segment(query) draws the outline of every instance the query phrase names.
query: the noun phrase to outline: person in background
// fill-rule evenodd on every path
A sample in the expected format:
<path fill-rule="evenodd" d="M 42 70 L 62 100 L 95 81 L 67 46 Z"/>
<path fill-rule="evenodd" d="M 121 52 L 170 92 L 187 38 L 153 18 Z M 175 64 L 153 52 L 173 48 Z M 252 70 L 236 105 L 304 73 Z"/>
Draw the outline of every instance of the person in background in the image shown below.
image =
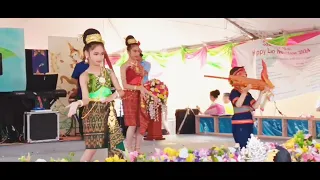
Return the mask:
<path fill-rule="evenodd" d="M 215 90 L 210 92 L 210 99 L 212 103 L 206 111 L 202 113 L 200 110 L 200 109 L 197 105 L 197 107 L 199 110 L 201 114 L 210 115 L 221 115 L 225 114 L 225 110 L 223 106 L 217 103 L 216 102 L 216 101 L 218 98 L 220 94 L 220 91 L 219 90 Z"/>
<path fill-rule="evenodd" d="M 224 93 L 223 96 L 223 100 L 225 111 L 226 114 L 228 115 L 232 115 L 234 114 L 233 109 L 232 103 L 231 103 L 229 98 L 230 94 L 231 93 Z"/>
<path fill-rule="evenodd" d="M 144 54 L 140 53 L 141 58 L 140 61 L 141 59 L 141 64 L 144 68 L 145 69 L 145 73 L 143 79 L 143 84 L 145 84 L 148 80 L 149 82 L 149 75 L 151 68 L 151 63 L 143 59 L 143 55 Z M 165 128 L 167 136 L 169 133 L 170 135 L 170 133 L 167 122 L 166 121 L 162 121 L 163 127 Z M 146 137 L 148 132 L 146 132 L 145 137 Z"/>
<path fill-rule="evenodd" d="M 235 143 L 239 144 L 241 148 L 245 147 L 249 138 L 253 131 L 254 122 L 252 112 L 259 107 L 262 97 L 268 90 L 267 87 L 265 90 L 261 91 L 257 100 L 255 100 L 249 92 L 252 86 L 249 84 L 246 88 L 234 86 L 230 94 L 229 98 L 233 106 L 234 114 L 231 119 L 232 125 L 232 130 Z M 230 71 L 230 75 L 237 76 L 247 77 L 247 73 L 244 67 L 233 67 Z M 232 86 L 232 81 L 230 81 L 230 82 Z"/>
<path fill-rule="evenodd" d="M 209 115 L 221 115 L 225 114 L 225 111 L 223 106 L 217 103 L 216 102 L 216 101 L 218 98 L 220 94 L 220 91 L 219 90 L 215 90 L 210 92 L 210 99 L 212 103 L 209 107 L 204 113 L 204 114 Z"/>
<path fill-rule="evenodd" d="M 80 75 L 87 70 L 89 66 L 88 61 L 88 59 L 87 61 L 84 55 L 84 60 L 79 63 L 77 63 L 74 69 L 71 77 L 74 84 L 77 84 L 77 94 L 75 98 L 75 100 L 81 100 L 82 98 L 82 93 L 79 81 Z M 83 127 L 82 119 L 83 109 L 85 107 L 80 107 L 79 110 L 79 117 L 77 118 L 79 126 L 79 130 L 82 140 L 84 140 Z M 85 51 L 85 49 L 83 49 L 83 54 Z"/>
<path fill-rule="evenodd" d="M 318 99 L 316 105 L 316 111 L 319 112 L 320 112 L 320 99 Z"/>
<path fill-rule="evenodd" d="M 143 55 L 144 54 L 140 53 L 141 58 L 140 61 L 141 59 L 141 64 L 143 67 L 145 71 L 145 73 L 143 79 L 143 84 L 145 84 L 148 80 L 149 82 L 149 73 L 151 69 L 151 65 L 150 62 L 149 62 L 145 60 L 143 60 Z"/>

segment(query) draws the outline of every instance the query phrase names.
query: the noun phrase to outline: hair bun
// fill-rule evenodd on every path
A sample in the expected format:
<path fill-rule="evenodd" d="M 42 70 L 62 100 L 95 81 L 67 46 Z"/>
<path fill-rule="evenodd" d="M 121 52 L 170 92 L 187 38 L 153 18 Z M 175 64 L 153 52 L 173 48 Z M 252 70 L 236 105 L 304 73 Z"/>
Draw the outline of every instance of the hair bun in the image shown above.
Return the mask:
<path fill-rule="evenodd" d="M 220 94 L 220 92 L 217 88 L 214 92 L 219 96 Z"/>
<path fill-rule="evenodd" d="M 101 36 L 101 34 L 98 30 L 91 28 L 87 29 L 83 34 L 83 42 L 86 46 L 87 44 L 86 40 L 87 36 L 94 34 L 100 34 Z"/>
<path fill-rule="evenodd" d="M 135 39 L 134 36 L 130 35 L 128 35 L 125 40 L 126 47 L 127 46 L 129 46 L 130 45 L 128 41 L 131 39 Z"/>

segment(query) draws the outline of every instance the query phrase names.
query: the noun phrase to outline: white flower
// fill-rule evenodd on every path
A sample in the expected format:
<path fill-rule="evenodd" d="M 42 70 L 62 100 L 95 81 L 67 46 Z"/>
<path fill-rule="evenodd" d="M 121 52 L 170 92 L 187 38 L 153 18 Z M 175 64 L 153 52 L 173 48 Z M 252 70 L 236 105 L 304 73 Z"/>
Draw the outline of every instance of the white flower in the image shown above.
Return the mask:
<path fill-rule="evenodd" d="M 68 159 L 67 161 L 65 158 L 61 159 L 60 163 L 61 162 L 68 162 Z"/>
<path fill-rule="evenodd" d="M 106 80 L 104 77 L 99 77 L 99 83 L 103 84 L 107 81 Z"/>
<path fill-rule="evenodd" d="M 228 147 L 229 151 L 233 154 L 236 152 L 236 148 L 232 147 Z"/>
<path fill-rule="evenodd" d="M 200 159 L 202 160 L 200 161 L 205 162 L 209 162 L 208 158 L 206 157 L 204 157 Z"/>
<path fill-rule="evenodd" d="M 297 148 L 295 151 L 295 152 L 300 154 L 304 152 L 303 151 L 301 148 Z"/>
<path fill-rule="evenodd" d="M 189 154 L 188 153 L 188 149 L 184 147 L 184 148 L 181 149 L 179 153 L 179 157 L 182 158 L 187 158 Z"/>
<path fill-rule="evenodd" d="M 157 161 L 156 160 L 155 156 L 151 156 L 151 160 L 153 161 Z"/>
<path fill-rule="evenodd" d="M 46 160 L 42 159 L 38 159 L 34 162 L 48 162 Z"/>
<path fill-rule="evenodd" d="M 220 156 L 215 157 L 217 158 L 218 162 L 223 162 L 223 158 Z"/>

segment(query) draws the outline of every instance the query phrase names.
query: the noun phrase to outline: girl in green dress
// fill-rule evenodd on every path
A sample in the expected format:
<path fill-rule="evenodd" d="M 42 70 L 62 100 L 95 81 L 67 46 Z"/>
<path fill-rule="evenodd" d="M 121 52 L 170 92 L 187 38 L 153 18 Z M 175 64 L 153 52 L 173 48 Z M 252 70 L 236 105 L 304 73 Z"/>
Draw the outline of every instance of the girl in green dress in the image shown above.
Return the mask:
<path fill-rule="evenodd" d="M 82 91 L 82 99 L 72 103 L 68 107 L 70 108 L 68 115 L 70 117 L 76 113 L 77 108 L 84 106 L 83 115 L 84 138 L 86 147 L 86 149 L 80 161 L 85 162 L 90 161 L 96 152 L 97 149 L 108 148 L 108 157 L 118 155 L 121 159 L 125 150 L 123 142 L 124 138 L 117 120 L 116 111 L 114 107 L 114 100 L 123 96 L 123 92 L 114 72 L 110 69 L 105 68 L 104 65 L 105 54 L 104 43 L 98 30 L 92 29 L 85 30 L 83 37 L 83 41 L 85 45 L 85 55 L 89 63 L 89 67 L 85 72 L 80 75 L 79 81 Z M 116 90 L 113 94 L 110 88 L 115 87 Z"/>

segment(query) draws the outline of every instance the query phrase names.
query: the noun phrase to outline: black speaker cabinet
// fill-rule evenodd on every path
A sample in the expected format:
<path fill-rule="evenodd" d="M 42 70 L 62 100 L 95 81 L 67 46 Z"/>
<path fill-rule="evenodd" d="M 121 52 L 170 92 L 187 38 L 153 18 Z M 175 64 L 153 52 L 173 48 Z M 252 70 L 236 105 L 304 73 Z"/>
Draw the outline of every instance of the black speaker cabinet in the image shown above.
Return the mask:
<path fill-rule="evenodd" d="M 59 112 L 48 110 L 40 110 L 42 111 L 26 112 L 25 111 L 24 118 L 24 138 L 28 143 L 47 142 L 55 141 L 59 141 Z"/>
<path fill-rule="evenodd" d="M 180 131 L 180 134 L 195 134 L 195 115 L 197 115 L 199 114 L 199 110 L 197 109 L 189 109 L 189 112 L 188 109 L 177 109 L 175 113 L 176 121 L 176 131 L 178 134 L 179 128 L 185 116 L 187 112 L 188 113 L 185 121 Z"/>

